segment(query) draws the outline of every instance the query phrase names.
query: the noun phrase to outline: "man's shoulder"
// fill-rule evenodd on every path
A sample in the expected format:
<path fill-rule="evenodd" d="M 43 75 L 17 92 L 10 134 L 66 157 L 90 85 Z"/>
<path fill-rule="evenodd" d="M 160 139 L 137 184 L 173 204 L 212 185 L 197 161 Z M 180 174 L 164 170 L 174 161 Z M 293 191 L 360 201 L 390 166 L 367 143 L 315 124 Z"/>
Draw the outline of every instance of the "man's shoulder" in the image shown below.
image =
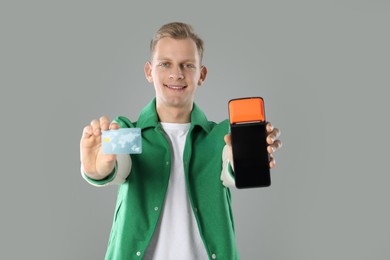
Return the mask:
<path fill-rule="evenodd" d="M 120 125 L 121 128 L 131 128 L 136 126 L 136 122 L 132 122 L 131 120 L 124 116 L 118 116 L 112 121 Z"/>
<path fill-rule="evenodd" d="M 212 121 L 208 121 L 208 126 L 210 130 L 210 133 L 214 133 L 227 134 L 229 130 L 229 122 L 228 120 L 224 120 L 218 123 Z"/>
<path fill-rule="evenodd" d="M 213 127 L 214 128 L 222 128 L 229 127 L 229 123 L 228 119 L 226 119 L 217 123 L 212 121 L 209 121 L 209 122 Z"/>

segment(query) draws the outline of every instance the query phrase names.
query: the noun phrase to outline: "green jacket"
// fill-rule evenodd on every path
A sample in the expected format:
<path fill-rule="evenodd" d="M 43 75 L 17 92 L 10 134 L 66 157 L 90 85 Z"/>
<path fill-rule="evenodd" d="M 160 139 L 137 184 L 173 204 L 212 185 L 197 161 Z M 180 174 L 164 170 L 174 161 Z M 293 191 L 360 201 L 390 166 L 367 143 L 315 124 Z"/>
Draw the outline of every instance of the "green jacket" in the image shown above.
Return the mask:
<path fill-rule="evenodd" d="M 142 129 L 142 154 L 131 154 L 132 165 L 130 174 L 124 183 L 119 186 L 118 196 L 113 223 L 105 259 L 115 260 L 136 259 L 142 259 L 155 230 L 163 204 L 169 181 L 171 161 L 170 146 L 158 121 L 155 99 L 141 111 L 138 122 L 132 122 L 123 116 L 116 119 L 122 128 L 127 127 L 137 127 Z M 199 229 L 200 234 L 210 259 L 220 259 L 233 260 L 239 258 L 236 246 L 234 230 L 234 224 L 231 206 L 231 194 L 229 188 L 223 186 L 220 178 L 222 169 L 222 150 L 225 144 L 223 138 L 228 133 L 229 127 L 227 119 L 219 124 L 208 121 L 203 112 L 194 104 L 193 110 L 191 114 L 191 125 L 187 138 L 183 157 L 188 194 Z M 90 179 L 89 181 L 97 185 L 103 185 L 114 178 L 115 172 L 104 180 L 97 181 Z"/>

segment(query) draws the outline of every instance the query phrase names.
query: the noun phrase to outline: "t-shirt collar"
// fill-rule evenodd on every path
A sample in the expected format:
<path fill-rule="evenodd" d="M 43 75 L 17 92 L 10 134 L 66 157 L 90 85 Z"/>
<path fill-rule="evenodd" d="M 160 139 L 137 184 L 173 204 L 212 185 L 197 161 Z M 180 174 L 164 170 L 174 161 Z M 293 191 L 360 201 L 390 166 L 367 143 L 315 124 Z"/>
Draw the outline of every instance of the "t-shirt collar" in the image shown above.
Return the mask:
<path fill-rule="evenodd" d="M 156 99 L 154 98 L 141 112 L 138 119 L 137 126 L 138 127 L 143 129 L 151 127 L 157 127 L 159 124 L 158 117 L 156 109 Z M 205 115 L 198 106 L 197 106 L 194 102 L 193 107 L 191 114 L 191 126 L 194 127 L 198 126 L 200 127 L 207 132 L 211 130 L 207 119 Z"/>

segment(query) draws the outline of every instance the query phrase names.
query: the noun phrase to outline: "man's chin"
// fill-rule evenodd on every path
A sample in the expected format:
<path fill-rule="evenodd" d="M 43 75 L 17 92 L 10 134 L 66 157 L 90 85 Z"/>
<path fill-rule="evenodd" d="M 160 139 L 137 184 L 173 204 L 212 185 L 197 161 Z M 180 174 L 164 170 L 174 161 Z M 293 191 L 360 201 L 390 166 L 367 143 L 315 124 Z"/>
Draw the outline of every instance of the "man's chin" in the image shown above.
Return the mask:
<path fill-rule="evenodd" d="M 184 109 L 191 108 L 192 110 L 193 100 L 184 100 L 180 98 L 171 98 L 162 103 L 164 103 L 164 106 L 177 109 Z"/>

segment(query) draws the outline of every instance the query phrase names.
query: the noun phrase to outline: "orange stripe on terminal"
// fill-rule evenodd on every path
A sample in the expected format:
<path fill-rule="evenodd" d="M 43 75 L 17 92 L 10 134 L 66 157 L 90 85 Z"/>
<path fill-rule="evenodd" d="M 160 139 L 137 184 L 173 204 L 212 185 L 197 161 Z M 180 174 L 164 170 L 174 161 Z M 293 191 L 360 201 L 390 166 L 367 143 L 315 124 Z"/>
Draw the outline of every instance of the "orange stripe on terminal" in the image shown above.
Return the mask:
<path fill-rule="evenodd" d="M 229 102 L 230 124 L 241 123 L 245 122 L 258 121 L 265 121 L 263 98 L 244 98 L 242 99 L 234 99 Z"/>

